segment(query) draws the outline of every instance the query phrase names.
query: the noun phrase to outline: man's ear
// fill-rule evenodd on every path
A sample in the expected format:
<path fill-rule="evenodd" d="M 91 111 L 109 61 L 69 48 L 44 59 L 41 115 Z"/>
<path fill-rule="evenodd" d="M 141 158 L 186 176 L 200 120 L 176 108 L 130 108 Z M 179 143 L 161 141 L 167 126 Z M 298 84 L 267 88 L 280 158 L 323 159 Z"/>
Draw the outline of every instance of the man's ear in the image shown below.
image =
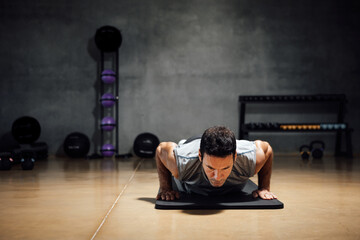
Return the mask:
<path fill-rule="evenodd" d="M 199 155 L 199 159 L 202 163 L 202 159 L 200 149 L 199 150 L 199 154 L 198 157 Z"/>

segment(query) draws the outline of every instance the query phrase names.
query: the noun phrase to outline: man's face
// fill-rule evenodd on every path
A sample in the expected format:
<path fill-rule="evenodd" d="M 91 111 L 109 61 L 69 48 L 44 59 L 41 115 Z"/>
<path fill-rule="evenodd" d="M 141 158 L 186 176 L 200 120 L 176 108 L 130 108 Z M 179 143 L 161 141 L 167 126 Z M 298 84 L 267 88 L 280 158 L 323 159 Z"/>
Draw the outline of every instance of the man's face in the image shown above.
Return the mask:
<path fill-rule="evenodd" d="M 233 164 L 233 154 L 229 155 L 225 157 L 218 157 L 209 155 L 205 153 L 203 158 L 202 163 L 205 173 L 207 176 L 210 182 L 213 187 L 220 187 L 223 185 L 230 174 L 232 170 Z M 199 157 L 201 161 L 201 155 L 199 151 Z"/>

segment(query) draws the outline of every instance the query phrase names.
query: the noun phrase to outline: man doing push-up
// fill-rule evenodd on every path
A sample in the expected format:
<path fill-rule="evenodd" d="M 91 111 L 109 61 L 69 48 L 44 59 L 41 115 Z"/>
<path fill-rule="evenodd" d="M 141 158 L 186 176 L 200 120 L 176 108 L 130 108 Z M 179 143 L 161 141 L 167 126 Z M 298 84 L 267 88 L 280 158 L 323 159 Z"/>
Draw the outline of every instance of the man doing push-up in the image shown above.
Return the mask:
<path fill-rule="evenodd" d="M 254 198 L 258 197 L 269 200 L 277 198 L 270 190 L 270 180 L 272 171 L 273 153 L 271 146 L 267 142 L 259 140 L 254 141 L 240 140 L 236 140 L 233 132 L 226 127 L 220 126 L 216 126 L 206 130 L 201 137 L 187 140 L 186 142 L 178 144 L 171 142 L 164 142 L 160 143 L 156 150 L 156 160 L 160 184 L 160 191 L 155 199 L 168 200 L 174 200 L 180 197 L 179 192 L 173 189 L 172 178 L 177 190 L 191 194 L 192 193 L 210 196 L 208 195 L 224 194 L 239 191 L 243 188 L 248 179 L 258 173 L 258 189 L 252 192 Z"/>

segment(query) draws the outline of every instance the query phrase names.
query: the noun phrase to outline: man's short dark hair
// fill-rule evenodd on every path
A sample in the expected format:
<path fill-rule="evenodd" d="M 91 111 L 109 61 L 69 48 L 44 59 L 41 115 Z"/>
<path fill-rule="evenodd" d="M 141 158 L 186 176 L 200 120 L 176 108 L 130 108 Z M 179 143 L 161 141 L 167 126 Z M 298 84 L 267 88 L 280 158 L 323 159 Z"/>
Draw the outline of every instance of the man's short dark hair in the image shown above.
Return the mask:
<path fill-rule="evenodd" d="M 217 126 L 206 129 L 201 138 L 200 151 L 202 159 L 205 153 L 212 156 L 221 157 L 225 157 L 231 155 L 232 153 L 235 158 L 236 148 L 236 140 L 235 135 L 229 128 L 222 126 Z"/>

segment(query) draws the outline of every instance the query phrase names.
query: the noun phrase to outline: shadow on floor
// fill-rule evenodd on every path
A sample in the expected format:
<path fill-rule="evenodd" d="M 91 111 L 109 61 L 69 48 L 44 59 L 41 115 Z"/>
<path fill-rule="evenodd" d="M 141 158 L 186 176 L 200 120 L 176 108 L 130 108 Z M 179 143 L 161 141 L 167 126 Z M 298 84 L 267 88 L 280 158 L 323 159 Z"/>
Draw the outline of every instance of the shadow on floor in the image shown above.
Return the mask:
<path fill-rule="evenodd" d="M 182 214 L 183 213 L 191 215 L 212 215 L 217 214 L 223 211 L 224 210 L 218 209 L 214 209 L 216 210 L 182 210 Z M 156 199 L 154 198 L 144 197 L 140 197 L 142 198 L 138 198 L 138 200 L 147 202 L 152 204 L 155 205 L 156 201 Z"/>
<path fill-rule="evenodd" d="M 186 214 L 193 215 L 213 215 L 223 212 L 223 210 L 219 209 L 215 209 L 217 210 L 183 210 L 182 212 Z"/>
<path fill-rule="evenodd" d="M 141 197 L 143 198 L 138 198 L 138 200 L 139 200 L 151 203 L 155 205 L 156 201 L 156 199 L 155 198 Z"/>

